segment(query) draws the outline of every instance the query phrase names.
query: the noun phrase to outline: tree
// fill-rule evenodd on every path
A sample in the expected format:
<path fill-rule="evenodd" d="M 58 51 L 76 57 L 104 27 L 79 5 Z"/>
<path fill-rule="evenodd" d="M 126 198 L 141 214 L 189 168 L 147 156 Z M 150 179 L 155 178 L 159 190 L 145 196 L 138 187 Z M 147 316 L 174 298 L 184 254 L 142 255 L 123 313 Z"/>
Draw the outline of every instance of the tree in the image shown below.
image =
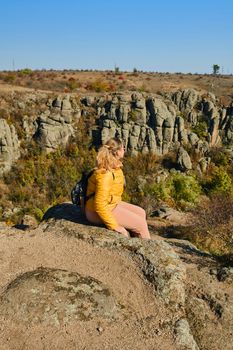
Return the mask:
<path fill-rule="evenodd" d="M 220 67 L 218 64 L 213 64 L 212 69 L 213 67 L 213 74 L 215 75 L 219 73 Z"/>
<path fill-rule="evenodd" d="M 116 74 L 120 73 L 120 68 L 119 67 L 115 65 L 115 68 L 114 69 Z"/>

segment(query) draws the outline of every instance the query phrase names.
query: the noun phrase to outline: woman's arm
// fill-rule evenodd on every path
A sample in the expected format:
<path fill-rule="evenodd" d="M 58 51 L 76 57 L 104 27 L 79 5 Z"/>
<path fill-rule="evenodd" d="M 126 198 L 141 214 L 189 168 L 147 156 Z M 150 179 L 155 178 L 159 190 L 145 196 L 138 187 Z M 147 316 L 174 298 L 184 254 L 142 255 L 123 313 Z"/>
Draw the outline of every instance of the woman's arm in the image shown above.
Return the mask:
<path fill-rule="evenodd" d="M 94 200 L 95 210 L 102 220 L 108 229 L 115 230 L 118 226 L 118 224 L 111 211 L 108 207 L 109 201 L 110 191 L 113 184 L 113 178 L 112 173 L 109 171 L 105 173 L 97 173 L 96 176 L 96 187 Z"/>

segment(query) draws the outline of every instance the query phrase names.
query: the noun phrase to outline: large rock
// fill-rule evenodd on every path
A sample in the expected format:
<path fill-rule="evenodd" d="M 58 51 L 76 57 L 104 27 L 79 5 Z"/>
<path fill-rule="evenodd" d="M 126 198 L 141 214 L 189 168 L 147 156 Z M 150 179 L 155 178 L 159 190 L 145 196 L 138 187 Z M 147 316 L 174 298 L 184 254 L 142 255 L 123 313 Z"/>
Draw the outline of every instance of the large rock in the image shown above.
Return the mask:
<path fill-rule="evenodd" d="M 35 139 L 40 142 L 41 145 L 49 151 L 57 149 L 60 146 L 65 146 L 68 142 L 70 136 L 74 135 L 74 130 L 72 125 L 66 122 L 64 118 L 59 114 L 55 114 L 51 113 L 47 114 L 43 113 L 37 120 L 38 128 L 35 134 Z"/>
<path fill-rule="evenodd" d="M 193 110 L 193 109 L 198 101 L 200 100 L 200 97 L 197 91 L 193 89 L 186 89 L 184 90 L 179 90 L 172 95 L 172 99 L 177 106 L 178 108 L 181 112 L 185 112 Z"/>
<path fill-rule="evenodd" d="M 14 125 L 9 125 L 5 119 L 0 119 L 0 175 L 2 175 L 5 171 L 9 171 L 14 161 L 18 159 L 20 157 L 20 153 L 19 148 L 20 146 L 17 134 Z"/>
<path fill-rule="evenodd" d="M 233 291 L 230 284 L 232 271 L 220 269 L 219 263 L 211 256 L 200 251 L 189 242 L 175 239 L 164 238 L 154 235 L 152 240 L 129 239 L 107 229 L 90 225 L 82 217 L 77 207 L 68 202 L 49 209 L 38 229 L 21 233 L 13 229 L 1 228 L 1 256 L 5 259 L 1 261 L 0 282 L 0 340 L 2 348 L 15 349 L 25 348 L 46 349 L 68 348 L 74 350 L 83 348 L 92 349 L 163 349 L 176 350 L 221 349 L 232 350 L 233 304 Z"/>
<path fill-rule="evenodd" d="M 191 170 L 192 168 L 192 163 L 187 151 L 182 147 L 180 147 L 178 151 L 177 158 L 177 163 L 180 169 L 183 171 Z"/>
<path fill-rule="evenodd" d="M 39 269 L 27 272 L 19 276 L 8 285 L 1 297 L 0 313 L 8 319 L 12 319 L 15 322 L 22 322 L 28 325 L 33 323 L 51 325 L 56 325 L 67 324 L 77 320 L 86 321 L 99 316 L 110 320 L 114 320 L 120 316 L 121 307 L 114 298 L 110 290 L 99 281 L 89 276 L 82 276 L 78 273 L 65 270 L 44 268 L 37 268 Z"/>

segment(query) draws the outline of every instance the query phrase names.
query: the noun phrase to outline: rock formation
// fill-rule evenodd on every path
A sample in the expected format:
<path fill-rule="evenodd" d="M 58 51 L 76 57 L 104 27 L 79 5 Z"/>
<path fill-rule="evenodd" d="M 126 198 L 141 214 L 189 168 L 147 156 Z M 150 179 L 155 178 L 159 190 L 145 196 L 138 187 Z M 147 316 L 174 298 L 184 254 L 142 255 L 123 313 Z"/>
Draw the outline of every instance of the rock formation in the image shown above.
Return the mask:
<path fill-rule="evenodd" d="M 5 102 L 9 112 L 17 116 L 19 112 L 22 118 L 17 117 L 15 121 L 17 125 L 17 132 L 21 127 L 22 131 L 17 137 L 13 122 L 10 127 L 5 119 L 1 120 L 2 169 L 9 169 L 13 161 L 18 158 L 20 152 L 18 139 L 22 141 L 22 134 L 28 142 L 33 138 L 44 148 L 49 152 L 67 144 L 71 136 L 75 136 L 80 116 L 84 119 L 88 118 L 92 120 L 90 132 L 91 132 L 95 146 L 105 142 L 108 138 L 115 136 L 121 137 L 124 141 L 127 151 L 132 154 L 152 152 L 161 156 L 172 150 L 177 150 L 182 146 L 188 145 L 200 154 L 200 158 L 208 157 L 210 147 L 224 145 L 231 149 L 233 138 L 233 106 L 224 107 L 220 106 L 218 101 L 212 93 L 203 95 L 192 89 L 186 89 L 160 95 L 130 92 L 106 94 L 102 96 L 84 96 L 80 97 L 70 94 L 53 95 L 37 93 L 33 94 L 16 94 Z"/>
<path fill-rule="evenodd" d="M 14 125 L 9 125 L 5 119 L 0 119 L 0 175 L 4 172 L 10 170 L 11 167 L 14 161 L 18 159 L 20 155 L 19 144 L 19 142 L 17 134 Z"/>
<path fill-rule="evenodd" d="M 221 349 L 228 350 L 232 349 L 233 304 L 232 273 L 230 269 L 222 266 L 211 256 L 200 251 L 189 242 L 152 235 L 153 240 L 143 241 L 137 238 L 128 239 L 104 228 L 91 226 L 81 219 L 80 214 L 76 207 L 68 203 L 64 203 L 49 210 L 38 228 L 22 232 L 13 228 L 1 227 L 1 252 L 0 291 L 0 340 L 2 348 L 27 349 L 82 349 L 136 349 L 213 350 Z"/>

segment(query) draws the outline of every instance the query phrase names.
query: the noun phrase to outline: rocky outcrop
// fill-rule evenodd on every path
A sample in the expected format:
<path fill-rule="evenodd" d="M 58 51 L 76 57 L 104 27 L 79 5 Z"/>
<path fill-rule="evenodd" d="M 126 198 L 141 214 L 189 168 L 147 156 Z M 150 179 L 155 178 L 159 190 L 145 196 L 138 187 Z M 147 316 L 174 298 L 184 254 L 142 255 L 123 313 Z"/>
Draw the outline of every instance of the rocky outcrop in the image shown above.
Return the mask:
<path fill-rule="evenodd" d="M 151 151 L 159 155 L 162 155 L 177 147 L 190 143 L 199 152 L 204 155 L 212 146 L 217 146 L 224 142 L 230 143 L 231 135 L 231 109 L 227 109 L 219 107 L 213 93 L 203 97 L 196 91 L 191 88 L 162 96 L 156 95 L 134 94 L 130 95 L 114 94 L 110 97 L 106 103 L 96 101 L 96 108 L 98 108 L 100 139 L 103 144 L 109 137 L 118 136 L 122 138 L 129 152 L 134 153 Z M 199 135 L 192 130 L 204 127 L 206 124 L 206 136 Z"/>
<path fill-rule="evenodd" d="M 20 155 L 19 144 L 19 142 L 17 134 L 14 125 L 9 125 L 5 119 L 0 119 L 0 175 L 4 172 L 10 170 L 11 167 L 14 161 L 18 159 Z"/>
<path fill-rule="evenodd" d="M 180 169 L 180 170 L 184 171 L 191 170 L 192 168 L 192 163 L 187 151 L 182 147 L 180 147 L 178 151 L 177 158 L 177 163 Z"/>
<path fill-rule="evenodd" d="M 71 136 L 75 136 L 78 128 L 78 122 L 81 116 L 85 120 L 91 120 L 89 133 L 92 134 L 93 142 L 97 146 L 111 137 L 119 137 L 123 139 L 127 151 L 132 154 L 152 152 L 161 156 L 172 150 L 176 150 L 188 144 L 199 154 L 199 158 L 205 159 L 211 147 L 219 146 L 223 144 L 230 148 L 233 140 L 233 106 L 221 107 L 213 94 L 202 95 L 193 89 L 186 89 L 160 95 L 140 93 L 114 93 L 101 96 L 82 96 L 81 98 L 71 94 L 62 94 L 57 96 L 38 93 L 21 95 L 14 95 L 12 99 L 7 101 L 10 113 L 23 115 L 20 121 L 18 116 L 16 122 L 18 123 L 17 130 L 21 127 L 22 131 L 17 137 L 22 140 L 22 134 L 29 143 L 32 138 L 41 144 L 40 146 L 50 152 L 66 145 L 69 141 Z M 15 149 L 17 143 L 14 128 L 9 132 L 15 136 L 7 136 L 8 143 L 14 145 L 7 150 L 8 158 L 3 156 L 1 161 L 9 164 L 3 165 L 3 169 L 8 169 L 12 161 L 10 159 L 18 157 L 18 153 Z M 13 153 L 9 149 L 14 147 Z M 15 153 L 14 157 L 9 155 Z"/>
<path fill-rule="evenodd" d="M 18 349 L 24 344 L 24 348 L 29 348 L 33 338 L 35 350 L 40 349 L 43 343 L 44 348 L 56 349 L 54 334 L 58 329 L 62 336 L 59 340 L 64 348 L 78 349 L 82 338 L 82 347 L 98 349 L 107 348 L 126 350 L 133 347 L 147 349 L 155 347 L 159 349 L 190 350 L 231 349 L 233 318 L 233 293 L 230 269 L 223 268 L 211 256 L 200 251 L 189 242 L 152 235 L 153 239 L 149 241 L 144 241 L 137 238 L 130 239 L 101 227 L 89 226 L 81 216 L 77 208 L 68 202 L 48 210 L 43 221 L 37 229 L 21 233 L 13 229 L 1 228 L 1 253 L 4 258 L 0 273 L 0 319 L 1 323 L 0 338 L 2 346 Z M 16 256 L 20 253 L 20 259 Z"/>
<path fill-rule="evenodd" d="M 69 138 L 74 134 L 74 129 L 72 125 L 73 118 L 77 120 L 80 116 L 80 110 L 75 105 L 74 109 L 70 101 L 70 96 L 68 95 L 63 98 L 58 97 L 53 100 L 49 100 L 47 104 L 50 108 L 38 116 L 37 121 L 38 126 L 36 131 L 34 137 L 47 151 L 50 151 L 56 149 L 60 146 L 65 146 L 68 142 Z"/>
<path fill-rule="evenodd" d="M 115 300 L 110 290 L 99 281 L 89 276 L 82 276 L 78 273 L 65 270 L 46 268 L 42 267 L 32 271 L 26 272 L 18 277 L 9 284 L 1 297 L 1 303 L 0 310 L 2 316 L 28 325 L 33 323 L 38 324 L 56 325 L 67 324 L 76 320 L 87 321 L 93 318 L 100 316 L 107 319 L 114 320 L 118 318 L 120 313 L 121 307 Z"/>

